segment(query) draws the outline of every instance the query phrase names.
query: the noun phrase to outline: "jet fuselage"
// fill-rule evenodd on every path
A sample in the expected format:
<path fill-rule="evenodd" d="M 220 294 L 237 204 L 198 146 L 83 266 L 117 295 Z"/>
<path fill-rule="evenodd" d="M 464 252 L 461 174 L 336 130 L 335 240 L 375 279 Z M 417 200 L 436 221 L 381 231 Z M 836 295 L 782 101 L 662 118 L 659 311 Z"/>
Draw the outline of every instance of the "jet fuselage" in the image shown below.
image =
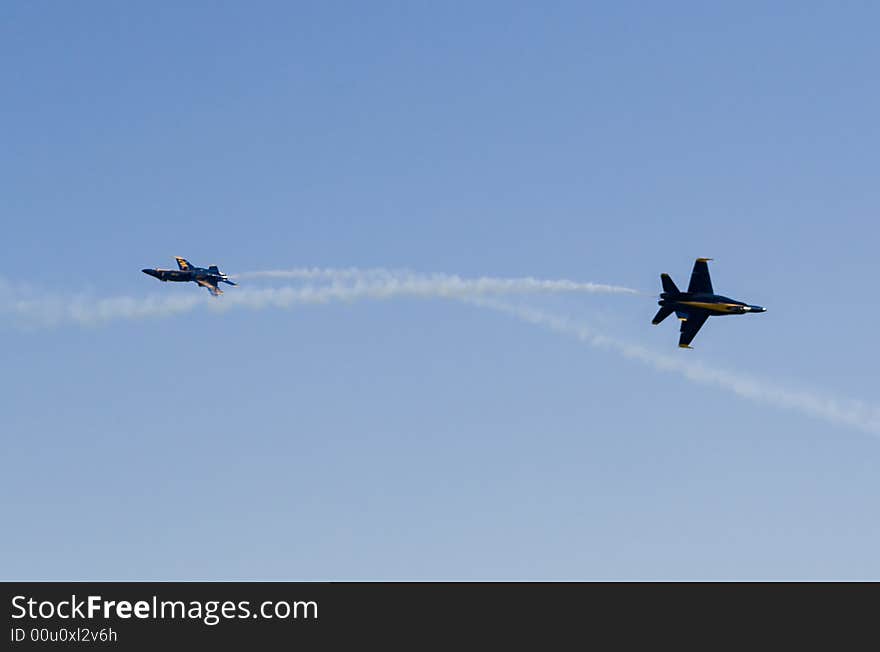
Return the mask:
<path fill-rule="evenodd" d="M 744 303 L 721 295 L 700 293 L 690 293 L 686 292 L 678 293 L 662 292 L 658 305 L 671 308 L 678 312 L 686 313 L 690 310 L 698 309 L 707 311 L 713 315 L 718 316 L 754 312 L 758 313 L 767 311 L 764 307 Z"/>
<path fill-rule="evenodd" d="M 144 269 L 141 271 L 162 281 L 181 282 L 187 282 L 196 281 L 200 279 L 209 279 L 212 277 L 218 282 L 223 279 L 220 275 L 214 274 L 207 269 L 201 268 L 194 268 L 196 269 L 184 270 L 150 269 Z"/>
<path fill-rule="evenodd" d="M 222 294 L 222 290 L 217 285 L 222 282 L 231 285 L 237 284 L 230 280 L 226 274 L 221 273 L 217 266 L 213 265 L 207 268 L 196 267 L 181 257 L 176 257 L 179 269 L 155 269 L 146 268 L 141 271 L 164 282 L 194 282 L 205 288 L 215 297 Z"/>

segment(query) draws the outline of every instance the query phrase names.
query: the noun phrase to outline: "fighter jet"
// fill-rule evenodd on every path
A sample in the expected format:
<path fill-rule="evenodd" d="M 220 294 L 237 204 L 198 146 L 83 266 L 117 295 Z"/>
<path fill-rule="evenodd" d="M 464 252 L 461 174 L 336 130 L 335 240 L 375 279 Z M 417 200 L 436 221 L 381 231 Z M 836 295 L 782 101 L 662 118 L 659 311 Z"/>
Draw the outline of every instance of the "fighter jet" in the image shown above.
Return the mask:
<path fill-rule="evenodd" d="M 235 282 L 229 280 L 228 276 L 220 272 L 216 265 L 212 265 L 207 268 L 196 267 L 181 257 L 175 257 L 179 270 L 153 269 L 145 269 L 141 271 L 162 281 L 185 282 L 192 281 L 205 288 L 214 296 L 218 296 L 223 293 L 217 285 L 222 282 L 235 286 Z"/>
<path fill-rule="evenodd" d="M 710 258 L 698 258 L 695 262 L 687 292 L 681 292 L 668 274 L 660 274 L 663 291 L 659 296 L 660 308 L 652 320 L 652 324 L 657 325 L 674 311 L 681 321 L 679 347 L 692 349 L 690 344 L 709 316 L 734 315 L 765 312 L 766 308 L 734 300 L 714 293 L 707 264 Z"/>

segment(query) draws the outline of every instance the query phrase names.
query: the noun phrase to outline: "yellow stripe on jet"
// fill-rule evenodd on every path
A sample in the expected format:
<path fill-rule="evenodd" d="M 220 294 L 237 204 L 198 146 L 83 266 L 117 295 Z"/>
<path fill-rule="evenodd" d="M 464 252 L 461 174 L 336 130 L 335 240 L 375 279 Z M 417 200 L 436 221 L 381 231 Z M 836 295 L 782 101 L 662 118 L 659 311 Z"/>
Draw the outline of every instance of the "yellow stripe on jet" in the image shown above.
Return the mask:
<path fill-rule="evenodd" d="M 690 301 L 683 301 L 679 304 L 687 305 L 707 310 L 711 312 L 727 313 L 731 312 L 735 312 L 742 309 L 742 306 L 737 304 L 723 303 L 709 303 Z"/>

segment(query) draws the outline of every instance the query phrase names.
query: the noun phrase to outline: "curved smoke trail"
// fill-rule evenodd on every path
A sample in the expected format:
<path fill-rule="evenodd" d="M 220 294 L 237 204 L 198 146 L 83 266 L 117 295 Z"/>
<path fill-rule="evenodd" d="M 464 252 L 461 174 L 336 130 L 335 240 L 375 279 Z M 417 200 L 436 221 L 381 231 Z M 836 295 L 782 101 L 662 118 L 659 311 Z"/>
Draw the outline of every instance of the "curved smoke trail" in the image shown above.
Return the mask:
<path fill-rule="evenodd" d="M 677 356 L 660 353 L 598 333 L 587 325 L 533 308 L 513 305 L 489 298 L 467 298 L 468 303 L 508 314 L 522 321 L 543 327 L 555 332 L 572 336 L 594 347 L 611 350 L 627 358 L 639 361 L 661 371 L 675 373 L 695 383 L 719 387 L 745 399 L 795 411 L 836 424 L 848 426 L 880 436 L 880 407 L 858 400 L 836 398 L 814 392 L 786 388 L 776 383 L 705 365 Z"/>
<path fill-rule="evenodd" d="M 76 296 L 47 296 L 0 280 L 0 312 L 29 323 L 48 325 L 70 323 L 94 325 L 117 319 L 137 319 L 175 315 L 201 308 L 219 312 L 236 309 L 290 308 L 303 305 L 362 300 L 386 300 L 405 297 L 454 299 L 505 313 L 524 321 L 572 336 L 595 347 L 607 349 L 649 365 L 661 371 L 676 373 L 695 383 L 716 386 L 743 398 L 796 411 L 806 415 L 880 435 L 880 408 L 861 401 L 833 398 L 818 393 L 790 389 L 774 383 L 696 363 L 681 357 L 659 353 L 603 335 L 583 324 L 533 308 L 511 305 L 496 299 L 503 295 L 576 292 L 622 294 L 641 294 L 635 290 L 619 286 L 559 280 L 491 278 L 467 279 L 452 275 L 425 275 L 381 269 L 304 269 L 244 273 L 237 278 L 295 279 L 326 279 L 328 285 L 295 287 L 241 288 L 228 292 L 220 301 L 196 292 L 183 296 L 121 297 L 99 298 Z"/>
<path fill-rule="evenodd" d="M 337 282 L 354 281 L 360 283 L 371 283 L 404 284 L 414 287 L 428 287 L 440 289 L 449 296 L 456 294 L 512 294 L 546 292 L 577 292 L 619 294 L 641 294 L 636 290 L 621 286 L 588 282 L 578 282 L 564 279 L 558 280 L 539 279 L 532 277 L 499 278 L 493 277 L 464 278 L 458 275 L 439 273 L 419 273 L 411 271 L 380 268 L 296 268 L 287 270 L 273 270 L 246 272 L 230 276 L 237 279 L 293 279 L 308 280 L 323 279 Z"/>
<path fill-rule="evenodd" d="M 502 278 L 484 277 L 471 279 L 439 274 L 425 276 L 411 273 L 399 278 L 385 270 L 361 273 L 356 270 L 320 270 L 320 276 L 331 280 L 329 284 L 317 286 L 252 288 L 237 288 L 216 299 L 195 291 L 184 296 L 167 296 L 129 297 L 46 296 L 0 284 L 0 314 L 8 314 L 27 323 L 42 325 L 70 323 L 93 325 L 119 319 L 135 319 L 171 316 L 202 308 L 217 312 L 238 309 L 290 308 L 303 305 L 362 300 L 386 300 L 396 298 L 436 298 L 459 299 L 497 295 L 575 292 L 623 294 L 637 294 L 635 290 L 618 286 L 560 280 L 549 280 L 530 278 Z M 294 278 L 299 272 L 295 270 L 286 272 L 270 272 L 269 278 Z"/>

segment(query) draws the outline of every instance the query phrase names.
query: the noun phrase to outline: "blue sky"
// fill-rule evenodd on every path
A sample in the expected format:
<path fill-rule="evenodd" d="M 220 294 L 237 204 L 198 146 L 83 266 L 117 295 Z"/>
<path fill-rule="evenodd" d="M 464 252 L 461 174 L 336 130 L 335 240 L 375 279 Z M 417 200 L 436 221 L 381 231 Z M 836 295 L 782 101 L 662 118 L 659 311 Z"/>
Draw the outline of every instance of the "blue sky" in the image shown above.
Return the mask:
<path fill-rule="evenodd" d="M 204 294 L 193 285 L 158 285 L 139 269 L 172 265 L 175 254 L 231 272 L 304 266 L 400 268 L 474 276 L 563 278 L 619 284 L 655 294 L 663 270 L 684 286 L 694 257 L 710 255 L 716 290 L 770 308 L 766 314 L 710 321 L 690 351 L 678 351 L 674 323 L 652 327 L 653 297 L 584 295 L 514 300 L 584 322 L 623 341 L 783 386 L 876 405 L 880 307 L 870 297 L 878 271 L 878 24 L 880 9 L 868 2 L 689 3 L 335 2 L 87 3 L 9 2 L 0 7 L 2 108 L 0 277 L 53 295 L 132 296 Z M 742 398 L 500 314 L 457 302 L 403 299 L 128 320 L 92 327 L 25 328 L 6 317 L 0 384 L 3 579 L 880 579 L 879 438 L 860 430 Z"/>

